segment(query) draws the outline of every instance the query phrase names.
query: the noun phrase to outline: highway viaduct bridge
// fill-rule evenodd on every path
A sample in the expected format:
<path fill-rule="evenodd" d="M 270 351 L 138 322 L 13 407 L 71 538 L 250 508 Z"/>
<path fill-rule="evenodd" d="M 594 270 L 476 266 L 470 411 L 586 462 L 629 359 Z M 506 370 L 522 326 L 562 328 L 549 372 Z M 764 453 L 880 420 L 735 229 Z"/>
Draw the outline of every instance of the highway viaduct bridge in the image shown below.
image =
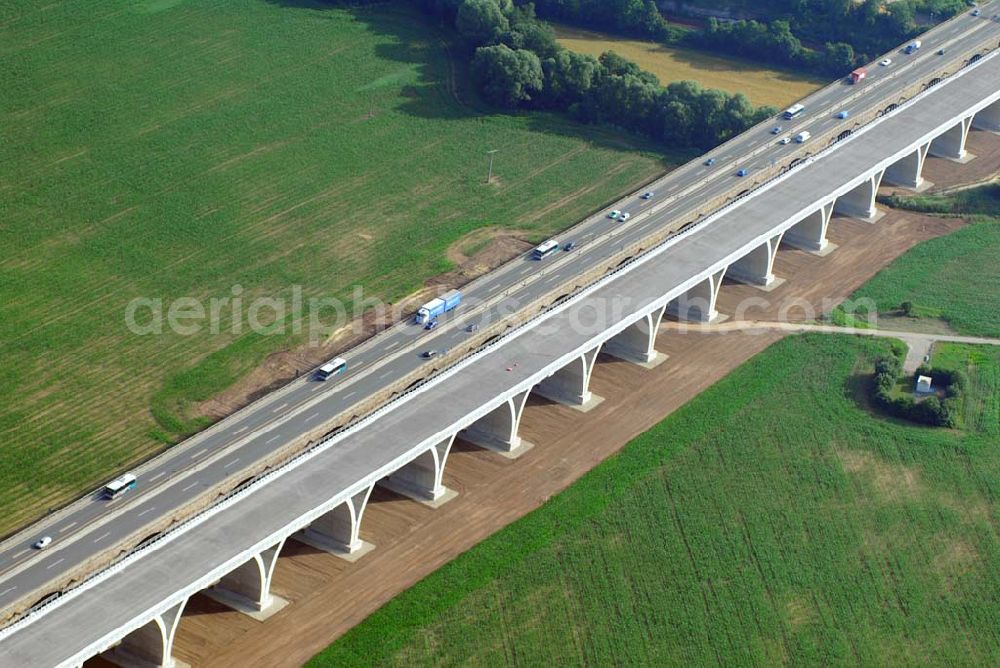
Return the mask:
<path fill-rule="evenodd" d="M 765 287 L 773 282 L 774 257 L 782 243 L 822 253 L 833 212 L 877 221 L 876 191 L 883 180 L 917 188 L 927 154 L 965 160 L 965 141 L 971 129 L 1000 132 L 1000 59 L 995 44 L 970 58 L 965 67 L 901 104 L 894 102 L 879 111 L 876 118 L 712 214 L 630 260 L 434 377 L 157 539 L 0 631 L 0 666 L 76 666 L 99 653 L 122 665 L 171 666 L 173 638 L 188 598 L 201 590 L 249 614 L 265 615 L 274 603 L 269 584 L 284 543 L 293 538 L 353 560 L 370 548 L 362 539 L 363 510 L 376 483 L 433 506 L 449 497 L 442 481 L 450 450 L 457 437 L 513 457 L 527 449 L 517 432 L 526 397 L 533 392 L 583 408 L 592 400 L 588 384 L 599 351 L 647 366 L 657 362 L 654 344 L 661 319 L 667 314 L 698 321 L 713 320 L 724 276 Z"/>

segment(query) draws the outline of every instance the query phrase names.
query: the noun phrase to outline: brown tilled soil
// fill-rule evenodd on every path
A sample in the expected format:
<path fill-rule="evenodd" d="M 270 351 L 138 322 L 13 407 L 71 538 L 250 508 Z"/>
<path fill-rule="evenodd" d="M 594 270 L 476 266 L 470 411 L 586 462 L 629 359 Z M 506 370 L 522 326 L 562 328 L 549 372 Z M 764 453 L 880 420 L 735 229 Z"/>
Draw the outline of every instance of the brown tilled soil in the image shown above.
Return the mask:
<path fill-rule="evenodd" d="M 716 333 L 677 330 L 677 323 L 665 323 L 656 347 L 670 357 L 652 371 L 601 356 L 594 372 L 592 390 L 606 400 L 587 414 L 531 397 L 522 424 L 522 437 L 538 445 L 514 462 L 458 442 L 448 461 L 444 482 L 460 495 L 436 510 L 377 489 L 363 519 L 362 537 L 377 547 L 353 565 L 289 540 L 281 554 L 273 580 L 273 592 L 291 603 L 264 623 L 226 609 L 200 595 L 190 600 L 177 632 L 174 656 L 194 666 L 298 666 L 404 589 L 507 524 L 533 510 L 627 443 L 780 337 L 776 332 Z M 734 314 L 744 305 L 744 319 L 811 318 L 851 292 L 898 255 L 920 241 L 947 233 L 964 224 L 960 221 L 892 211 L 874 225 L 835 217 L 828 234 L 838 250 L 824 257 L 784 248 L 779 252 L 774 273 L 789 280 L 770 292 L 727 282 L 720 296 L 719 311 Z M 987 168 L 978 159 L 963 167 L 931 160 L 928 177 L 940 185 L 981 178 Z M 980 156 L 991 155 L 994 169 L 1000 162 L 1000 138 L 973 133 L 970 148 Z"/>

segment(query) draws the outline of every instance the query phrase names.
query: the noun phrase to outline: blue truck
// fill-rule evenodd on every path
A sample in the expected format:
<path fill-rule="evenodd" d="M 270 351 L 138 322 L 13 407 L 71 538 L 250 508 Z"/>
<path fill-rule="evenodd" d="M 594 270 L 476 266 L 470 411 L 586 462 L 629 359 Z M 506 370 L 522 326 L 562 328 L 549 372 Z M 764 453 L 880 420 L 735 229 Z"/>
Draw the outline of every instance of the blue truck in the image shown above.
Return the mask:
<path fill-rule="evenodd" d="M 416 324 L 425 324 L 434 320 L 439 316 L 454 309 L 460 304 L 462 295 L 459 291 L 454 290 L 441 297 L 431 300 L 418 309 L 415 320 Z"/>

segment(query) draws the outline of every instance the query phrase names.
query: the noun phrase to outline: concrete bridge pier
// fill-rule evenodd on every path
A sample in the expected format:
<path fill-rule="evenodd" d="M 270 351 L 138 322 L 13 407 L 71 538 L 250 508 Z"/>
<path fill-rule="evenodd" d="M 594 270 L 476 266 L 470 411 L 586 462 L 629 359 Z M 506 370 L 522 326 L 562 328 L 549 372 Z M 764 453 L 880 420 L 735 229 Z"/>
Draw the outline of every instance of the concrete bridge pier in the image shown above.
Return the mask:
<path fill-rule="evenodd" d="M 719 318 L 719 314 L 716 308 L 717 299 L 722 282 L 727 270 L 724 268 L 695 285 L 682 295 L 668 304 L 666 313 L 676 318 L 693 322 L 706 323 L 711 322 Z"/>
<path fill-rule="evenodd" d="M 974 115 L 972 126 L 974 129 L 1000 133 L 1000 102 L 996 102 L 981 110 Z"/>
<path fill-rule="evenodd" d="M 962 162 L 967 161 L 972 157 L 965 149 L 967 137 L 974 117 L 967 117 L 933 140 L 930 145 L 930 153 L 935 156 Z"/>
<path fill-rule="evenodd" d="M 879 213 L 875 205 L 877 192 L 884 172 L 877 172 L 851 190 L 836 199 L 833 211 L 846 216 L 870 222 L 876 222 Z"/>
<path fill-rule="evenodd" d="M 598 404 L 604 398 L 593 395 L 589 389 L 589 385 L 594 365 L 601 347 L 598 346 L 577 358 L 535 386 L 532 391 L 548 399 L 584 410 L 588 410 Z"/>
<path fill-rule="evenodd" d="M 304 530 L 294 535 L 294 539 L 315 548 L 335 555 L 352 562 L 369 552 L 375 546 L 360 539 L 360 526 L 363 514 L 374 486 L 369 486 L 353 495 L 348 499 L 315 520 Z"/>
<path fill-rule="evenodd" d="M 775 281 L 775 277 L 773 273 L 773 264 L 783 235 L 779 234 L 770 238 L 763 244 L 754 249 L 749 253 L 731 264 L 728 270 L 728 275 L 733 279 L 740 282 L 765 287 L 771 286 Z"/>
<path fill-rule="evenodd" d="M 447 459 L 455 439 L 455 434 L 436 444 L 377 484 L 404 496 L 433 507 L 437 507 L 457 496 L 457 493 L 443 485 L 443 474 Z"/>
<path fill-rule="evenodd" d="M 922 177 L 922 170 L 930 147 L 929 143 L 919 147 L 916 151 L 894 163 L 887 168 L 884 174 L 883 180 L 891 184 L 916 190 L 921 189 L 929 185 Z"/>
<path fill-rule="evenodd" d="M 829 247 L 827 233 L 834 206 L 831 201 L 812 213 L 804 219 L 787 230 L 782 238 L 782 242 L 794 248 L 814 252 L 822 252 Z"/>
<path fill-rule="evenodd" d="M 187 600 L 186 599 L 127 635 L 118 645 L 102 654 L 102 658 L 124 668 L 175 668 L 180 664 L 172 657 L 172 647 L 177 627 Z"/>
<path fill-rule="evenodd" d="M 265 619 L 287 605 L 287 601 L 271 594 L 270 589 L 272 577 L 277 563 L 278 556 L 286 540 L 282 540 L 259 553 L 226 575 L 216 584 L 204 592 L 210 598 L 261 621 Z"/>
<path fill-rule="evenodd" d="M 667 307 L 661 307 L 647 314 L 621 332 L 610 338 L 603 346 L 603 351 L 616 358 L 646 366 L 652 365 L 664 357 L 654 349 L 658 329 Z"/>
<path fill-rule="evenodd" d="M 517 433 L 524 406 L 530 390 L 525 390 L 512 397 L 463 430 L 458 433 L 462 439 L 479 446 L 513 458 L 528 450 L 533 445 L 523 441 Z"/>

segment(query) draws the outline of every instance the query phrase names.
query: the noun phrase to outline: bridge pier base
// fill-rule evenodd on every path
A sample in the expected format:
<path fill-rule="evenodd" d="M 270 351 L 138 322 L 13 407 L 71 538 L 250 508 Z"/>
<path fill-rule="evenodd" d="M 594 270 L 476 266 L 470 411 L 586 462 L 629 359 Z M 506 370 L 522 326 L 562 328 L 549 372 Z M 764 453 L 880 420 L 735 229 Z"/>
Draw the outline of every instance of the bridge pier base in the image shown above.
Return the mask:
<path fill-rule="evenodd" d="M 271 581 L 280 551 L 284 544 L 283 540 L 258 554 L 226 575 L 216 584 L 202 593 L 218 602 L 261 621 L 269 617 L 287 605 L 287 601 L 270 593 Z"/>
<path fill-rule="evenodd" d="M 607 340 L 602 349 L 606 353 L 614 357 L 648 367 L 654 365 L 666 358 L 655 350 L 656 336 L 667 307 L 661 307 L 647 314 L 624 330 Z"/>
<path fill-rule="evenodd" d="M 789 246 L 802 250 L 819 253 L 823 252 L 831 247 L 826 236 L 833 210 L 833 203 L 826 204 L 786 231 L 781 241 Z"/>
<path fill-rule="evenodd" d="M 930 145 L 930 153 L 935 156 L 961 162 L 966 162 L 974 157 L 965 150 L 967 137 L 973 121 L 973 116 L 964 119 L 933 140 Z"/>
<path fill-rule="evenodd" d="M 670 302 L 667 307 L 666 313 L 681 320 L 702 323 L 713 322 L 719 318 L 719 314 L 716 308 L 717 298 L 727 269 L 722 269 L 691 288 L 684 294 Z"/>
<path fill-rule="evenodd" d="M 914 152 L 889 166 L 884 173 L 883 180 L 888 183 L 906 188 L 918 190 L 930 185 L 925 182 L 922 176 L 922 170 L 930 147 L 929 143 L 920 147 Z"/>
<path fill-rule="evenodd" d="M 305 529 L 294 535 L 293 539 L 322 551 L 328 552 L 351 562 L 356 561 L 373 549 L 375 546 L 360 539 L 360 524 L 373 488 L 372 485 L 359 492 L 315 520 Z"/>
<path fill-rule="evenodd" d="M 596 358 L 602 347 L 597 347 L 585 353 L 535 386 L 532 391 L 545 398 L 585 411 L 594 407 L 604 399 L 592 394 L 589 389 L 590 380 Z"/>
<path fill-rule="evenodd" d="M 443 474 L 446 462 L 455 439 L 454 435 L 438 443 L 378 483 L 380 486 L 429 506 L 438 507 L 456 497 L 457 493 L 443 485 Z"/>
<path fill-rule="evenodd" d="M 875 205 L 877 192 L 883 176 L 883 171 L 874 174 L 850 191 L 842 195 L 835 200 L 833 212 L 868 222 L 874 222 L 879 218 L 879 213 Z"/>
<path fill-rule="evenodd" d="M 727 275 L 734 280 L 744 283 L 765 287 L 771 286 L 776 281 L 773 271 L 773 265 L 783 234 L 778 234 L 770 239 L 730 265 Z"/>
<path fill-rule="evenodd" d="M 123 668 L 180 668 L 184 665 L 172 657 L 172 647 L 177 627 L 187 600 L 186 599 L 138 629 L 131 632 L 115 647 L 102 654 L 102 658 Z"/>
<path fill-rule="evenodd" d="M 518 429 L 524 406 L 530 390 L 525 390 L 506 401 L 465 429 L 458 433 L 461 438 L 473 444 L 499 453 L 510 458 L 516 458 L 534 446 L 522 440 L 518 434 Z"/>
<path fill-rule="evenodd" d="M 979 111 L 973 118 L 972 126 L 974 129 L 992 132 L 996 133 L 1000 133 L 1000 102 L 996 102 Z"/>

